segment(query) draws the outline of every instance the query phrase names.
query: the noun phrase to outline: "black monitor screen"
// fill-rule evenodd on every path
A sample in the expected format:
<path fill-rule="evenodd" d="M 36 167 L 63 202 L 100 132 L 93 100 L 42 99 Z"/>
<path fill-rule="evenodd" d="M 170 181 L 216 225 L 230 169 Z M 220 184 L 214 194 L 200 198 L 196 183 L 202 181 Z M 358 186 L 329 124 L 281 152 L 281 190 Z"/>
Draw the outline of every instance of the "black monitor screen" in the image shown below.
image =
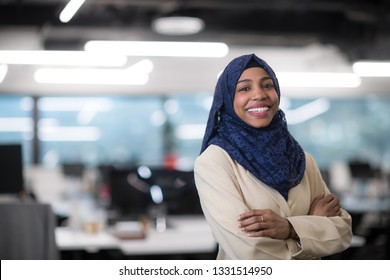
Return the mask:
<path fill-rule="evenodd" d="M 375 177 L 375 171 L 370 165 L 368 162 L 353 161 L 349 161 L 349 166 L 352 178 L 358 178 L 362 179 L 367 178 L 371 178 Z"/>
<path fill-rule="evenodd" d="M 200 203 L 196 188 L 194 182 L 194 177 L 193 172 L 180 171 L 176 170 L 168 170 L 160 168 L 150 168 L 150 173 L 147 178 L 141 175 L 138 168 L 124 170 L 118 170 L 112 169 L 109 173 L 109 182 L 111 189 L 111 206 L 123 214 L 135 214 L 146 213 L 151 205 L 156 204 L 150 192 L 152 186 L 157 185 L 162 189 L 163 201 L 167 207 L 167 213 L 173 215 L 183 215 L 202 214 Z"/>
<path fill-rule="evenodd" d="M 112 168 L 108 173 L 108 180 L 111 190 L 111 207 L 115 209 L 120 215 L 125 216 L 135 216 L 147 213 L 149 207 L 152 203 L 152 201 L 149 190 L 149 186 L 140 180 L 137 174 L 137 169 L 118 169 Z"/>
<path fill-rule="evenodd" d="M 22 150 L 22 146 L 19 144 L 9 144 L 5 145 L 0 143 L 0 193 L 14 194 L 24 191 L 23 169 Z"/>
<path fill-rule="evenodd" d="M 150 184 L 154 184 L 160 186 L 163 194 L 164 200 L 168 207 L 168 214 L 177 215 L 183 215 L 202 214 L 200 202 L 194 180 L 194 175 L 193 171 L 168 170 L 164 169 L 155 169 L 150 170 L 152 171 L 151 177 L 149 180 Z"/>
<path fill-rule="evenodd" d="M 62 171 L 64 175 L 68 177 L 81 178 L 83 175 L 84 169 L 84 165 L 80 163 L 63 163 L 62 166 Z"/>

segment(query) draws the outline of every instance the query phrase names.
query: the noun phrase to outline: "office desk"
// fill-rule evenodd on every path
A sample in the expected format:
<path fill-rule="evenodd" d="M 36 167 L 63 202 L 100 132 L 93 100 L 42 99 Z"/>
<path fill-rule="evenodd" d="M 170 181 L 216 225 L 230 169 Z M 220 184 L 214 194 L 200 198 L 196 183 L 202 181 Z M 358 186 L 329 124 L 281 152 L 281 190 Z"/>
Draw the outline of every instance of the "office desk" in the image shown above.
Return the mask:
<path fill-rule="evenodd" d="M 207 223 L 203 217 L 172 217 L 168 220 L 171 226 L 163 232 L 159 232 L 153 229 L 149 231 L 145 239 L 123 240 L 114 237 L 109 231 L 105 231 L 95 234 L 89 234 L 83 231 L 74 231 L 66 227 L 60 227 L 56 229 L 56 239 L 59 249 L 63 251 L 80 250 L 84 250 L 89 253 L 95 253 L 101 250 L 114 249 L 121 251 L 122 255 L 129 256 L 164 255 L 215 253 L 217 246 Z M 358 236 L 353 236 L 351 247 L 362 247 L 365 243 L 365 238 Z"/>
<path fill-rule="evenodd" d="M 378 212 L 382 212 L 386 213 L 390 212 L 390 198 L 388 197 L 373 199 L 363 198 L 359 198 L 352 196 L 347 196 L 347 197 L 341 199 L 341 204 L 343 208 L 352 213 L 357 213 Z"/>
<path fill-rule="evenodd" d="M 198 253 L 212 253 L 216 248 L 216 243 L 209 227 L 204 218 L 192 217 L 176 217 L 168 220 L 170 226 L 164 232 L 159 232 L 155 230 L 151 230 L 145 239 L 137 240 L 128 240 L 119 242 L 119 247 L 125 255 L 146 255 L 150 254 L 154 255 L 159 254 L 182 254 L 189 253 L 193 254 Z"/>
<path fill-rule="evenodd" d="M 55 231 L 56 242 L 59 249 L 62 250 L 84 250 L 91 253 L 97 252 L 104 249 L 117 249 L 119 242 L 117 238 L 105 231 L 95 234 L 89 234 L 83 231 L 76 231 L 71 229 L 67 227 L 57 227 Z"/>
<path fill-rule="evenodd" d="M 60 250 L 85 250 L 92 253 L 107 249 L 118 249 L 125 255 L 148 255 L 171 254 L 185 254 L 208 253 L 213 253 L 216 248 L 216 243 L 209 227 L 203 216 L 184 216 L 182 217 L 169 217 L 168 221 L 170 226 L 164 232 L 159 232 L 151 228 L 144 239 L 124 240 L 119 239 L 112 235 L 108 230 L 95 234 L 91 234 L 81 231 L 74 231 L 66 227 L 60 227 L 56 229 L 56 241 Z"/>

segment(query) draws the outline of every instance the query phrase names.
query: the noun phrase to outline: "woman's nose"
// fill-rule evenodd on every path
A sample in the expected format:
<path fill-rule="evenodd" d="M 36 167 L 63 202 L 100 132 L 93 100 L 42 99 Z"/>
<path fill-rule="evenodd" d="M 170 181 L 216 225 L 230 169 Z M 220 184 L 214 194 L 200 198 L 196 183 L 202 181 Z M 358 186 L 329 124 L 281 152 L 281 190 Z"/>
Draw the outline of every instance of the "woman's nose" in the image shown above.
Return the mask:
<path fill-rule="evenodd" d="M 266 99 L 268 97 L 266 93 L 261 87 L 258 87 L 254 89 L 253 93 L 253 97 L 252 97 L 254 100 L 259 99 L 259 100 Z"/>

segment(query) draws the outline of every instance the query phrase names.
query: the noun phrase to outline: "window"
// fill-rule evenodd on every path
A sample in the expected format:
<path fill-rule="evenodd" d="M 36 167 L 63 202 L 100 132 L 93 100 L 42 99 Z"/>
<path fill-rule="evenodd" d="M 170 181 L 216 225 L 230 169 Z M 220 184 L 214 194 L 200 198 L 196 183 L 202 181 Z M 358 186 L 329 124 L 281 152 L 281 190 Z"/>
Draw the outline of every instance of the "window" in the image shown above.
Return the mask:
<path fill-rule="evenodd" d="M 192 169 L 195 159 L 199 154 L 202 141 L 205 130 L 210 108 L 211 107 L 212 97 L 210 94 L 185 94 L 179 95 L 171 96 L 164 101 L 164 109 L 167 114 L 169 124 L 172 128 L 167 130 L 171 133 L 170 134 L 172 145 L 172 151 L 177 158 L 177 166 L 181 169 Z"/>
<path fill-rule="evenodd" d="M 139 162 L 152 165 L 158 164 L 162 159 L 162 127 L 164 120 L 160 99 L 152 97 L 45 97 L 39 99 L 38 104 L 39 119 L 38 126 L 38 137 L 41 149 L 40 159 L 43 166 L 54 166 L 60 163 L 82 163 L 86 165 L 95 166 L 102 164 L 115 164 L 124 165 L 135 164 Z"/>
<path fill-rule="evenodd" d="M 39 150 L 38 162 L 46 167 L 52 167 L 67 163 L 81 163 L 88 166 L 94 166 L 111 164 L 120 165 L 145 164 L 152 166 L 162 166 L 167 153 L 172 153 L 175 157 L 177 166 L 182 169 L 191 169 L 195 159 L 199 153 L 212 99 L 211 93 L 181 93 L 183 94 L 161 96 L 157 95 L 143 96 L 83 97 L 39 97 L 35 103 L 32 97 L 20 96 L 0 96 L 0 143 L 23 143 L 24 162 L 28 164 L 33 163 L 34 154 Z M 322 98 L 304 99 L 282 98 L 281 107 L 285 110 L 290 131 L 306 151 L 312 153 L 320 168 L 326 168 L 335 161 L 345 161 L 358 158 L 368 161 L 374 166 L 390 169 L 390 97 L 369 95 L 363 98 L 345 99 L 330 99 Z M 37 104 L 37 137 L 35 140 L 33 118 L 34 104 Z"/>
<path fill-rule="evenodd" d="M 34 135 L 33 114 L 32 112 L 33 108 L 33 99 L 29 97 L 19 96 L 0 96 L 0 144 L 22 144 L 23 150 L 23 160 L 26 165 L 32 163 L 32 144 Z"/>

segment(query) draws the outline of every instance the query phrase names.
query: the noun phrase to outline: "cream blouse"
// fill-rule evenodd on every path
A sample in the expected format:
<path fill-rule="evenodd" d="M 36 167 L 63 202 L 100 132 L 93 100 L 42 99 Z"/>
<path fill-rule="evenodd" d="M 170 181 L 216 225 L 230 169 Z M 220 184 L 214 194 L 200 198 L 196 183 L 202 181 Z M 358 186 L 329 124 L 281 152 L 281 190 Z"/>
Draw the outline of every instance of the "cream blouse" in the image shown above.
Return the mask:
<path fill-rule="evenodd" d="M 313 216 L 308 214 L 311 203 L 315 197 L 321 194 L 330 192 L 323 180 L 312 156 L 306 152 L 306 171 L 300 184 L 290 190 L 287 201 L 274 189 L 261 182 L 241 166 L 230 158 L 226 151 L 216 145 L 211 145 L 196 159 L 194 168 L 195 180 L 203 211 L 219 247 L 217 259 L 315 259 L 340 252 L 349 247 L 352 239 L 351 217 L 344 209 L 341 216 L 333 217 Z M 252 209 L 270 209 L 289 220 L 299 237 L 299 243 L 292 239 L 283 240 L 273 239 L 266 237 L 247 237 L 239 230 L 237 221 L 239 214 Z"/>

